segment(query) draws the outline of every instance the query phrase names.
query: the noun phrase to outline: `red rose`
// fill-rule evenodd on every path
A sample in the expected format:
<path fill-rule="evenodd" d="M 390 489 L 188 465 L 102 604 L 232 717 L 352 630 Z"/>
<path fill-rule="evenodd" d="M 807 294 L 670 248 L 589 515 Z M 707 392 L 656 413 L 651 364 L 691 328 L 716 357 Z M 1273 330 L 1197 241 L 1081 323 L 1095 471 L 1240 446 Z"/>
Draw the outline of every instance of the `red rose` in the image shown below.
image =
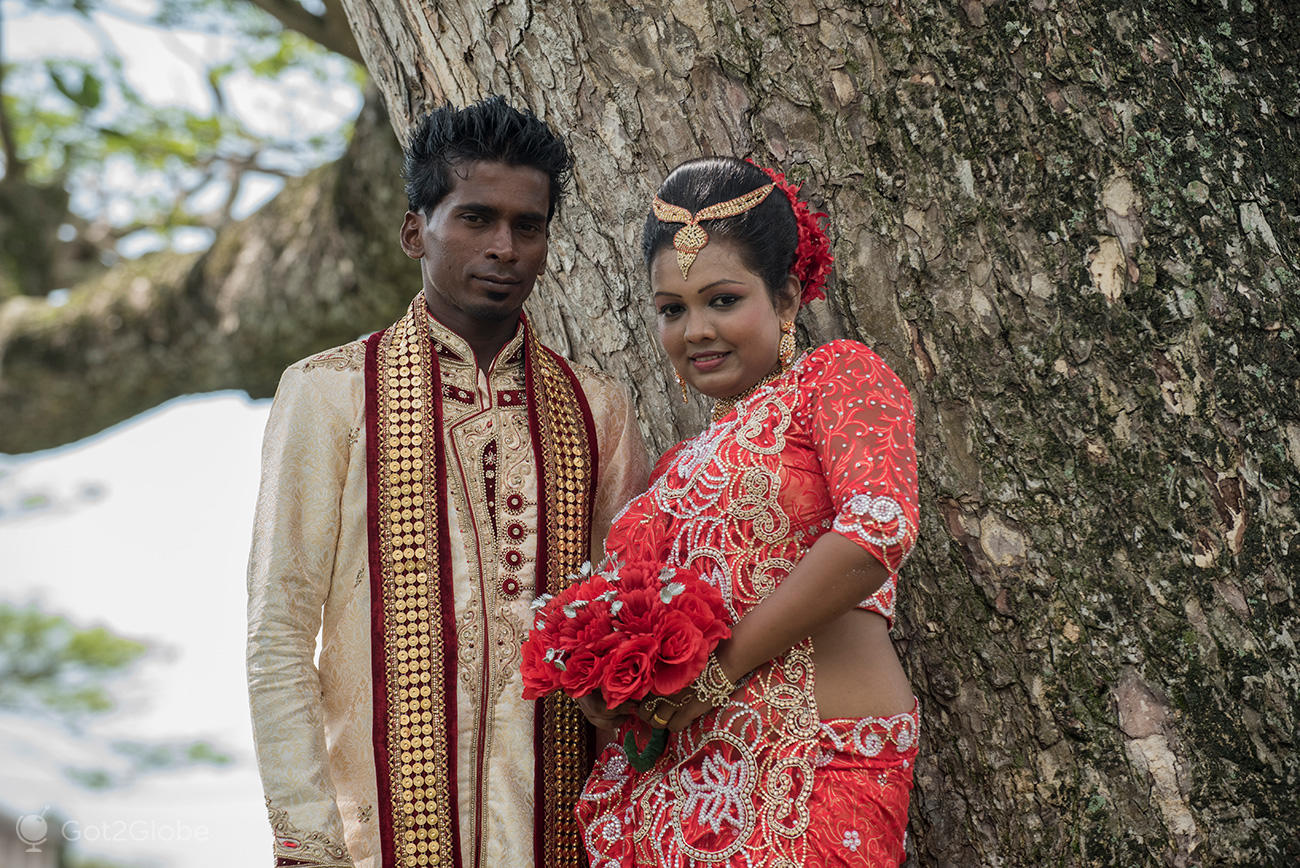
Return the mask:
<path fill-rule="evenodd" d="M 628 638 L 610 652 L 601 681 L 601 688 L 608 708 L 612 710 L 629 699 L 641 699 L 646 695 L 658 650 L 658 642 L 653 636 L 643 635 Z"/>
<path fill-rule="evenodd" d="M 653 633 L 656 610 L 661 606 L 658 587 L 650 588 L 637 588 L 621 591 L 618 598 L 623 604 L 616 617 L 621 631 L 634 635 L 647 635 Z"/>
<path fill-rule="evenodd" d="M 703 634 L 703 641 L 710 650 L 731 633 L 728 623 L 726 610 L 722 603 L 721 597 L 714 588 L 703 581 L 699 581 L 685 593 L 676 598 L 675 603 L 676 609 L 688 617 L 691 622 Z"/>
<path fill-rule="evenodd" d="M 534 632 L 522 646 L 522 655 L 521 672 L 525 687 L 523 695 L 524 699 L 538 699 L 552 692 L 559 687 L 559 671 L 552 662 L 545 660 L 546 649 L 544 639 L 540 633 Z"/>
<path fill-rule="evenodd" d="M 660 645 L 651 683 L 651 692 L 663 696 L 671 696 L 693 681 L 703 670 L 712 646 L 704 642 L 704 635 L 691 621 L 689 617 L 680 611 L 670 609 L 660 617 L 655 625 L 654 634 Z"/>
<path fill-rule="evenodd" d="M 560 645 L 567 650 L 574 650 L 588 644 L 592 638 L 608 633 L 612 629 L 609 618 L 607 604 L 600 602 L 582 606 L 574 606 L 575 617 L 570 618 L 562 614 L 560 624 Z"/>
<path fill-rule="evenodd" d="M 590 646 L 576 648 L 564 661 L 566 667 L 558 676 L 559 687 L 570 696 L 577 697 L 589 694 L 599 685 L 609 657 Z"/>

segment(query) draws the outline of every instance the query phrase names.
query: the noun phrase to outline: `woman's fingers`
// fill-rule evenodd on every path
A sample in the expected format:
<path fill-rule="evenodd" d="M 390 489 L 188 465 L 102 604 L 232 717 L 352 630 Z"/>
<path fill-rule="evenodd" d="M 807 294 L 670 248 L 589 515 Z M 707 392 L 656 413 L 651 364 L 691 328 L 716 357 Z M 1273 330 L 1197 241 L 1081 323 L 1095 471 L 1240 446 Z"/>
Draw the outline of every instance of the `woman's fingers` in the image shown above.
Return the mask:
<path fill-rule="evenodd" d="M 607 708 L 602 695 L 598 692 L 575 698 L 580 709 L 591 724 L 599 729 L 609 730 L 616 728 L 617 724 L 624 716 L 633 710 L 629 707 L 629 703 L 625 703 L 611 710 Z"/>

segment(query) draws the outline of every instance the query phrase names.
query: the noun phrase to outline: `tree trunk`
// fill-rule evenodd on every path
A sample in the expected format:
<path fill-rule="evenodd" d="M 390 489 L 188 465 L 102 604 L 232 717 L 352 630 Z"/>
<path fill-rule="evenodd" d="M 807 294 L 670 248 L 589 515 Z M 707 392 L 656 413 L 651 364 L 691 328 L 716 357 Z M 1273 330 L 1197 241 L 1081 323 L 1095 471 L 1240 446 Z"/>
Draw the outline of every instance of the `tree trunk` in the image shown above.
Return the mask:
<path fill-rule="evenodd" d="M 15 298 L 0 307 L 0 452 L 23 452 L 57 445 L 92 434 L 179 394 L 229 388 L 245 389 L 256 398 L 273 395 L 280 372 L 294 360 L 385 326 L 419 289 L 419 274 L 402 253 L 396 239 L 406 201 L 399 181 L 400 153 L 378 100 L 370 99 L 357 120 L 351 146 L 340 160 L 293 181 L 269 204 L 245 220 L 222 229 L 211 249 L 201 255 L 157 254 L 123 264 L 72 290 L 66 303 L 56 307 L 42 300 Z"/>
<path fill-rule="evenodd" d="M 786 169 L 832 218 L 837 273 L 829 301 L 801 315 L 806 344 L 848 334 L 876 347 L 909 385 L 917 402 L 922 470 L 923 542 L 906 569 L 899 638 L 925 717 L 909 844 L 919 865 L 1295 864 L 1299 857 L 1296 732 L 1300 695 L 1295 604 L 1300 538 L 1292 496 L 1300 493 L 1297 230 L 1299 224 L 1297 23 L 1278 0 L 981 3 L 694 0 L 640 4 L 345 0 L 355 35 L 399 132 L 430 104 L 502 92 L 567 132 L 578 159 L 575 192 L 554 232 L 550 272 L 529 308 L 551 342 L 633 386 L 646 430 L 658 447 L 701 426 L 704 406 L 677 404 L 653 336 L 637 237 L 652 189 L 671 166 L 702 151 L 744 154 Z"/>

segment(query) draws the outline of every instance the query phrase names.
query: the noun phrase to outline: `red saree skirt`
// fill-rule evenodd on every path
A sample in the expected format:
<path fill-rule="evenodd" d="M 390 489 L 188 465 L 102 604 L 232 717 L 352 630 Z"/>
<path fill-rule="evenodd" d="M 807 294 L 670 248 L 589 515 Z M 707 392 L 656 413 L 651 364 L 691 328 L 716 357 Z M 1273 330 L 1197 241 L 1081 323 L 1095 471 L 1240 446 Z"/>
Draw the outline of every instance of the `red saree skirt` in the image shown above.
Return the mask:
<path fill-rule="evenodd" d="M 805 868 L 836 866 L 879 868 L 901 865 L 905 858 L 905 834 L 919 731 L 919 708 L 885 718 L 824 719 L 811 758 L 815 768 L 811 792 L 807 801 L 808 824 L 802 832 Z M 576 810 L 592 868 L 634 868 L 661 863 L 648 852 L 638 853 L 627 834 L 636 821 L 633 804 L 625 800 L 630 793 L 626 760 L 609 750 L 603 756 Z M 747 849 L 721 859 L 696 860 L 656 821 L 649 839 L 665 839 L 664 864 L 686 868 L 760 868 L 779 856 Z M 692 822 L 686 831 L 692 841 L 707 837 L 707 828 Z"/>
<path fill-rule="evenodd" d="M 814 786 L 808 805 L 811 820 L 807 832 L 810 853 L 815 855 L 818 866 L 866 866 L 892 868 L 905 862 L 904 844 L 920 717 L 915 707 L 912 712 L 885 718 L 835 719 L 822 721 L 820 752 Z"/>

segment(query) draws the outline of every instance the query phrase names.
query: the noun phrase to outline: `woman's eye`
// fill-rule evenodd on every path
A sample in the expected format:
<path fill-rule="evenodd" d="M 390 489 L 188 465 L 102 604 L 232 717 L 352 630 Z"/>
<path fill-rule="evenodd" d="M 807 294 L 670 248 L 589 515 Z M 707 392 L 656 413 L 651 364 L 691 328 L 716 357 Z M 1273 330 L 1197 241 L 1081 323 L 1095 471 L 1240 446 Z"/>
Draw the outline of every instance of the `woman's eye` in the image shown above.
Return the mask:
<path fill-rule="evenodd" d="M 732 305 L 739 301 L 740 297 L 736 295 L 728 294 L 719 294 L 711 299 L 710 303 L 716 307 L 727 307 Z"/>
<path fill-rule="evenodd" d="M 681 304 L 672 303 L 670 304 L 666 304 L 659 308 L 658 314 L 663 317 L 672 317 L 677 315 L 681 312 L 682 308 Z"/>

